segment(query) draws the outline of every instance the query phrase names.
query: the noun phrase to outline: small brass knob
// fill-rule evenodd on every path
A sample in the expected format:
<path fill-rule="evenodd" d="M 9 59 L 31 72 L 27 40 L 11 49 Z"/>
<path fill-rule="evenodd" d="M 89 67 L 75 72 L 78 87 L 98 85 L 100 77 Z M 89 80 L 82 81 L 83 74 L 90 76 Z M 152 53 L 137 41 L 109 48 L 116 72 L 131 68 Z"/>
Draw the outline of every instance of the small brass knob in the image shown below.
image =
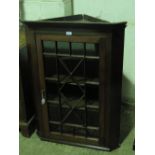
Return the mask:
<path fill-rule="evenodd" d="M 45 98 L 42 98 L 41 100 L 41 104 L 44 105 L 46 102 Z"/>

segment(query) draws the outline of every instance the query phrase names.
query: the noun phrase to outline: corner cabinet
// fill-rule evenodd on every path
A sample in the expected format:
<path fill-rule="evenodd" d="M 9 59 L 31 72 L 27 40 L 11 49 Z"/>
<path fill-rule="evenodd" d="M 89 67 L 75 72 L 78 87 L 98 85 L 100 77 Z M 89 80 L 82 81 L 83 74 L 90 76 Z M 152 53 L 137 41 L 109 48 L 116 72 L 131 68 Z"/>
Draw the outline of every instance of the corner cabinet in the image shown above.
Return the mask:
<path fill-rule="evenodd" d="M 45 20 L 32 22 L 24 22 L 26 31 L 27 41 L 27 46 L 29 53 L 29 57 L 31 64 L 31 77 L 33 81 L 33 96 L 37 114 L 36 113 L 38 135 L 42 140 L 46 140 L 56 142 L 105 150 L 110 150 L 119 147 L 120 123 L 121 93 L 122 77 L 123 57 L 124 31 L 126 24 L 125 22 L 119 23 L 112 23 L 104 21 L 85 15 L 74 15 L 76 16 L 71 16 Z"/>

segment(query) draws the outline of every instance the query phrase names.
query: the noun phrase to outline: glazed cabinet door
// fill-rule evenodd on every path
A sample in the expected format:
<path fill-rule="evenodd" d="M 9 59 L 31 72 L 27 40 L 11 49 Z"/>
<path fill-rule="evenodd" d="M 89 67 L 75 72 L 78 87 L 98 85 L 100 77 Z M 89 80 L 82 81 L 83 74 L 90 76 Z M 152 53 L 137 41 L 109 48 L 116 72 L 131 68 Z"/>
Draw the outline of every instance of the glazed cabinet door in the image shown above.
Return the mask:
<path fill-rule="evenodd" d="M 60 141 L 74 143 L 83 143 L 87 145 L 103 145 L 104 141 L 104 111 L 105 97 L 106 91 L 104 86 L 106 78 L 104 74 L 106 70 L 106 63 L 105 59 L 106 55 L 106 50 L 105 46 L 106 38 L 102 36 L 74 36 L 44 35 L 38 34 L 36 37 L 37 50 L 38 64 L 39 68 L 40 88 L 41 101 L 40 102 L 42 109 L 42 122 L 44 135 L 48 138 L 54 141 Z"/>

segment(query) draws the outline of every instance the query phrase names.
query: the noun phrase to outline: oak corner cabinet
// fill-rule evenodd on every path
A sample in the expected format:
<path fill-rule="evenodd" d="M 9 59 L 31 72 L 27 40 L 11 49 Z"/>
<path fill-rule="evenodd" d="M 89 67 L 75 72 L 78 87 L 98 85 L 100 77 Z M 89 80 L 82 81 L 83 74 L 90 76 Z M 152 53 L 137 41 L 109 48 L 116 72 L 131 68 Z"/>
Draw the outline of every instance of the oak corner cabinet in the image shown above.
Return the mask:
<path fill-rule="evenodd" d="M 112 23 L 85 15 L 73 15 L 75 16 L 70 16 L 37 21 L 24 21 L 26 31 L 27 45 L 31 67 L 31 77 L 33 81 L 33 95 L 35 103 L 38 135 L 42 140 L 46 140 L 61 143 L 79 146 L 84 146 L 108 151 L 116 148 L 119 146 L 120 124 L 121 95 L 122 79 L 123 57 L 124 35 L 126 24 L 126 22 L 116 23 Z"/>

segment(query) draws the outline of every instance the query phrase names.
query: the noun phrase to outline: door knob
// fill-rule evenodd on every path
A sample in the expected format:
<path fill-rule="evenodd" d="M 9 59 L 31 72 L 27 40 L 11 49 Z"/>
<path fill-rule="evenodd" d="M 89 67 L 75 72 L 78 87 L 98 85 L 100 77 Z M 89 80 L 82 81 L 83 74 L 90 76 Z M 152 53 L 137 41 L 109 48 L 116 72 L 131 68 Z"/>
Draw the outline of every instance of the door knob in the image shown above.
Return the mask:
<path fill-rule="evenodd" d="M 43 106 L 46 102 L 45 95 L 45 90 L 42 90 L 41 95 L 41 103 Z"/>

